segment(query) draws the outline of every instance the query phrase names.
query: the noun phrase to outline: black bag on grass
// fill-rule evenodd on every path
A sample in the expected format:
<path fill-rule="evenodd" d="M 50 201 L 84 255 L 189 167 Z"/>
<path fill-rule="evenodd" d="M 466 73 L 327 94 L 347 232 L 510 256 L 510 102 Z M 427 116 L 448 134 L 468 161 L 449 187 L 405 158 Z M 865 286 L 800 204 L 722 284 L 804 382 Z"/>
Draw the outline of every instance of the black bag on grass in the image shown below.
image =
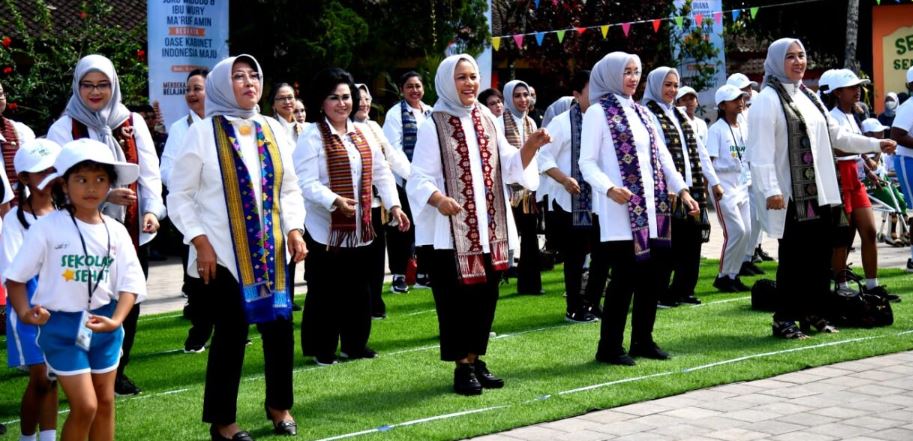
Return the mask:
<path fill-rule="evenodd" d="M 835 289 L 829 293 L 826 305 L 829 319 L 839 326 L 868 328 L 892 325 L 894 320 L 892 306 L 886 298 L 872 294 L 863 291 L 860 283 L 856 281 L 858 290 L 851 287 L 840 287 L 835 280 Z"/>
<path fill-rule="evenodd" d="M 760 279 L 755 282 L 751 290 L 751 305 L 753 310 L 772 312 L 775 312 L 776 283 L 774 280 L 766 279 Z"/>

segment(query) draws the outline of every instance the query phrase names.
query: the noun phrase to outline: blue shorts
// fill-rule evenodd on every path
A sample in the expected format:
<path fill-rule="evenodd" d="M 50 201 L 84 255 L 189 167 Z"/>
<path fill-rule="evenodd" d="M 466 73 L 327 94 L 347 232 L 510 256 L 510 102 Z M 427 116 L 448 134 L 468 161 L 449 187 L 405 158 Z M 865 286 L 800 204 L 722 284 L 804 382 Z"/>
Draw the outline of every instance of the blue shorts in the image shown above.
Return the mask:
<path fill-rule="evenodd" d="M 76 345 L 77 330 L 82 313 L 51 311 L 49 321 L 39 329 L 38 343 L 45 355 L 47 365 L 50 372 L 59 376 L 77 375 L 86 373 L 101 374 L 115 370 L 119 363 L 124 333 L 122 326 L 110 333 L 93 333 L 90 345 L 90 350 L 86 351 Z M 90 312 L 95 315 L 112 316 L 117 303 L 113 301 L 109 304 Z"/>
<path fill-rule="evenodd" d="M 6 326 L 8 361 L 8 366 L 12 368 L 19 368 L 24 369 L 31 365 L 45 364 L 45 358 L 37 343 L 38 329 L 36 325 L 27 324 L 20 321 L 18 316 L 10 303 L 6 305 L 7 321 Z M 32 297 L 37 287 L 37 277 L 25 284 L 30 306 Z"/>

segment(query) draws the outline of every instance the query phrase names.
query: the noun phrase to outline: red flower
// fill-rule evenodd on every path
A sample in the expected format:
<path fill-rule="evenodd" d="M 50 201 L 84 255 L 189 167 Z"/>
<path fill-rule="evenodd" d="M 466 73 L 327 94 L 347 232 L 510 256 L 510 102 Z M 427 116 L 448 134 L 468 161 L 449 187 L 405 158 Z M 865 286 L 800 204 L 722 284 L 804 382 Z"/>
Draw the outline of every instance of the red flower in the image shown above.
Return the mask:
<path fill-rule="evenodd" d="M 16 102 L 12 102 L 7 105 L 7 107 L 10 111 L 14 111 L 18 108 L 18 104 Z"/>
<path fill-rule="evenodd" d="M 139 48 L 136 52 L 136 55 L 137 59 L 142 60 L 145 58 L 146 53 L 144 50 L 140 49 Z"/>
<path fill-rule="evenodd" d="M 7 75 L 11 74 L 13 72 L 13 68 L 9 66 L 7 66 L 3 68 L 3 73 Z"/>
<path fill-rule="evenodd" d="M 79 16 L 79 18 L 84 20 L 88 17 L 88 13 L 85 11 L 80 11 Z"/>
<path fill-rule="evenodd" d="M 2 45 L 7 48 L 11 45 L 12 41 L 12 40 L 10 37 L 6 36 L 4 36 L 0 42 L 2 42 Z"/>

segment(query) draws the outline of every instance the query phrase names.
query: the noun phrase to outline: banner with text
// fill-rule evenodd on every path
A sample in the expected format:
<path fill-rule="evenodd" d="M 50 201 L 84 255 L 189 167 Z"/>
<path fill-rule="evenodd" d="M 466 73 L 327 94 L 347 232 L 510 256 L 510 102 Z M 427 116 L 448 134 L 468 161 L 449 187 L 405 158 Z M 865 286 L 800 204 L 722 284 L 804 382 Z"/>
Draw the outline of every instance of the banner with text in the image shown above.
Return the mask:
<path fill-rule="evenodd" d="M 149 83 L 150 102 L 158 102 L 167 127 L 189 112 L 183 97 L 188 73 L 197 68 L 211 68 L 220 60 L 228 56 L 229 0 L 149 0 L 147 4 Z"/>
<path fill-rule="evenodd" d="M 872 16 L 873 74 L 872 78 L 876 93 L 874 100 L 876 112 L 880 113 L 884 111 L 884 98 L 888 92 L 900 93 L 906 91 L 906 71 L 913 66 L 913 9 L 913 5 L 883 5 L 874 7 Z"/>
<path fill-rule="evenodd" d="M 701 116 L 712 120 L 716 119 L 716 109 L 714 95 L 717 88 L 725 84 L 727 77 L 725 57 L 725 46 L 723 38 L 723 26 L 721 16 L 720 19 L 713 18 L 712 25 L 712 31 L 705 36 L 717 50 L 716 56 L 703 62 L 717 66 L 713 81 L 715 85 L 708 89 L 698 91 L 699 108 L 696 113 Z M 694 0 L 691 5 L 693 17 L 695 22 L 708 21 L 722 10 L 722 0 Z M 682 77 L 680 81 L 682 87 L 691 85 L 689 79 L 699 75 L 693 59 L 685 59 L 678 68 Z M 674 4 L 677 9 L 681 8 L 686 0 L 675 0 Z M 676 51 L 678 50 L 679 42 L 673 39 L 672 44 Z"/>

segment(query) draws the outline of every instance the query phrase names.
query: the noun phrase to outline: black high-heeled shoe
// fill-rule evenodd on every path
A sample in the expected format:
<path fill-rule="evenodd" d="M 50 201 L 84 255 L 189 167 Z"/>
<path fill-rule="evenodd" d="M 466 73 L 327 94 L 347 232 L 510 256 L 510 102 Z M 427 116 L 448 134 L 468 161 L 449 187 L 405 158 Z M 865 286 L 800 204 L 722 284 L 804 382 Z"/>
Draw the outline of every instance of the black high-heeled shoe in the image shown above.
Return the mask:
<path fill-rule="evenodd" d="M 221 435 L 221 434 L 213 423 L 210 427 L 210 433 L 212 441 L 254 441 L 250 434 L 245 431 L 240 431 L 234 434 L 231 438 L 227 438 Z"/>
<path fill-rule="evenodd" d="M 266 419 L 273 424 L 273 432 L 278 435 L 295 436 L 297 435 L 297 423 L 292 420 L 285 420 L 278 422 L 274 421 L 268 405 L 264 404 Z"/>

